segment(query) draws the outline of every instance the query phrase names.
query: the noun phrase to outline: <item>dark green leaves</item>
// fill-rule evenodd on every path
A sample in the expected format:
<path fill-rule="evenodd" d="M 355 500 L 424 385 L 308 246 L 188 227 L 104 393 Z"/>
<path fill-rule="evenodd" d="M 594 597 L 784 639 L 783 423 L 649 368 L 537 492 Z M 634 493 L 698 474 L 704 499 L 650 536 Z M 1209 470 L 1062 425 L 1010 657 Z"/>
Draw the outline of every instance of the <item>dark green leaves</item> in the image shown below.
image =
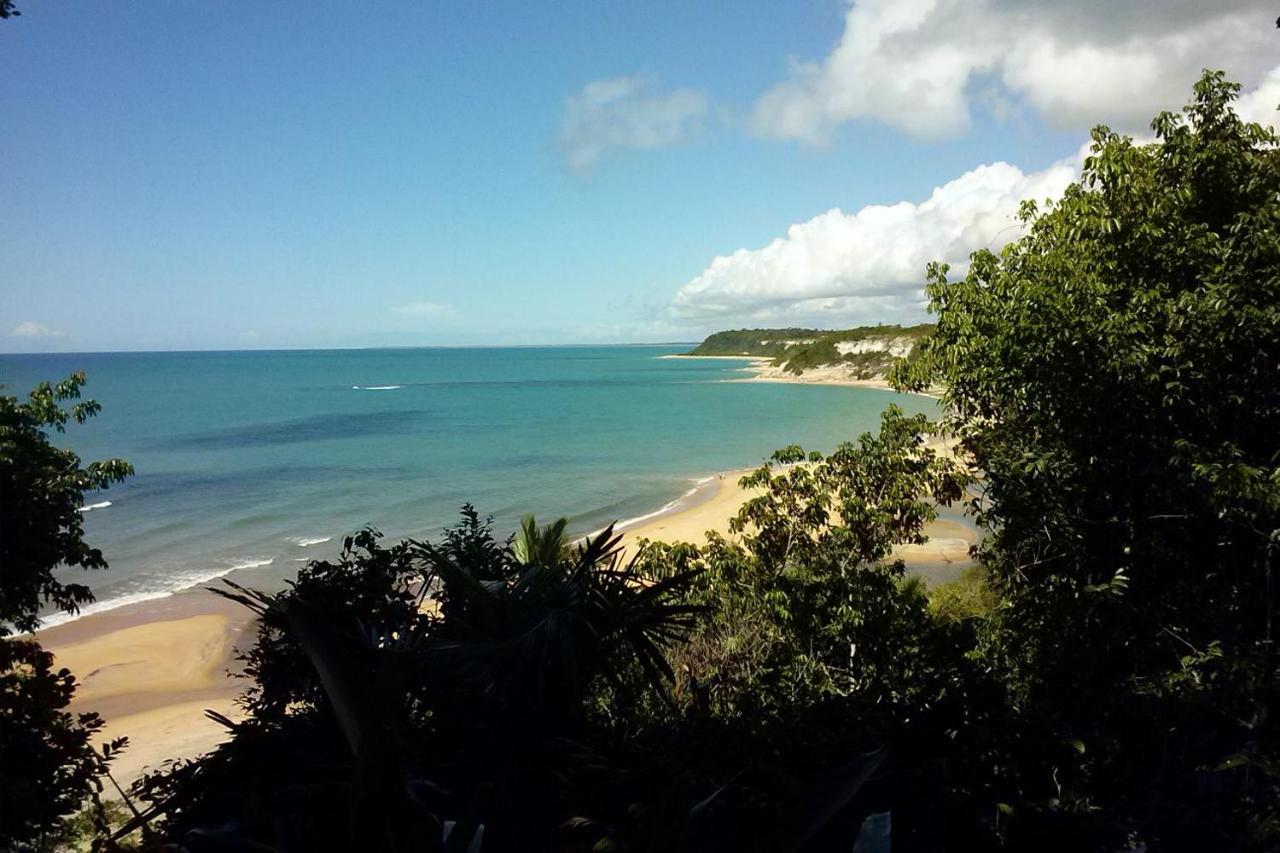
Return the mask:
<path fill-rule="evenodd" d="M 904 388 L 946 387 L 947 424 L 985 475 L 979 519 L 989 530 L 981 555 L 1003 605 L 995 611 L 983 653 L 1006 681 L 1011 699 L 1025 718 L 1054 731 L 1053 741 L 1112 744 L 1074 758 L 1048 760 L 1040 773 L 1056 778 L 1054 795 L 1017 813 L 1044 817 L 1077 809 L 1071 820 L 1128 828 L 1146 843 L 1234 847 L 1259 813 L 1237 804 L 1279 796 L 1280 780 L 1261 773 L 1214 782 L 1222 796 L 1187 799 L 1208 760 L 1258 742 L 1257 715 L 1275 716 L 1278 675 L 1270 634 L 1277 602 L 1271 537 L 1280 524 L 1280 156 L 1272 130 L 1242 122 L 1230 107 L 1240 88 L 1215 71 L 1204 75 L 1182 113 L 1162 113 L 1151 123 L 1159 142 L 1144 145 L 1099 126 L 1079 183 L 1047 210 L 1023 206 L 1027 234 L 995 255 L 978 250 L 965 277 L 949 282 L 944 266 L 930 267 L 928 293 L 939 324 L 916 362 L 896 377 Z"/>
<path fill-rule="evenodd" d="M 107 563 L 100 552 L 83 542 L 81 506 L 85 503 L 85 494 L 121 481 L 132 473 L 131 465 L 117 459 L 83 465 L 75 454 L 51 445 L 46 430 L 63 431 L 70 420 L 82 423 L 99 411 L 98 403 L 87 401 L 65 408 L 62 404 L 79 398 L 86 376 L 79 372 L 54 385 L 42 382 L 23 403 L 14 397 L 0 396 L 0 637 L 14 631 L 32 631 L 38 626 L 37 614 L 44 602 L 51 602 L 61 610 L 72 611 L 93 597 L 84 585 L 64 583 L 54 578 L 53 570 L 60 565 L 105 568 Z"/>

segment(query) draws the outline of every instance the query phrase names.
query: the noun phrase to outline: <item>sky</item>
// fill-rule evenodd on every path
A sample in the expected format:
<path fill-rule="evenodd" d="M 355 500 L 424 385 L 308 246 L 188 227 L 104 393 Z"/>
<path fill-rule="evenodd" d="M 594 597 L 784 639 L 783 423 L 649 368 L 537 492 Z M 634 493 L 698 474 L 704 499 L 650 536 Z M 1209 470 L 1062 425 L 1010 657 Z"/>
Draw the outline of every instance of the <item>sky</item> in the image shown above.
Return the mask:
<path fill-rule="evenodd" d="M 1270 124 L 1280 101 L 1280 38 L 1274 5 L 1253 0 L 1079 0 L 825 0 L 702 2 L 278 2 L 255 4 L 17 0 L 22 16 L 0 22 L 0 352 L 142 350 L 693 341 L 721 328 L 801 325 L 827 328 L 925 320 L 924 264 L 943 259 L 962 273 L 969 252 L 1015 239 L 1018 201 L 1054 197 L 1078 175 L 1089 128 L 1099 122 L 1140 136 L 1158 110 L 1179 108 L 1203 67 L 1221 68 L 1244 86 L 1241 114 Z"/>

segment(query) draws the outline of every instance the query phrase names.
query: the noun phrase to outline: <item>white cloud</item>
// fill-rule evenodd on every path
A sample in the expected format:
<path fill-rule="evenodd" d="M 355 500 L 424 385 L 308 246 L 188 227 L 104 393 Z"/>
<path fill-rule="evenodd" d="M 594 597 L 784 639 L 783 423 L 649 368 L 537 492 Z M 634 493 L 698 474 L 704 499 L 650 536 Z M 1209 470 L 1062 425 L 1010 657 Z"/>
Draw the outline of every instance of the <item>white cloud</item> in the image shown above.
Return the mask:
<path fill-rule="evenodd" d="M 453 318 L 455 309 L 449 304 L 430 301 L 417 301 L 394 307 L 392 310 L 396 313 L 407 316 L 425 318 Z"/>
<path fill-rule="evenodd" d="M 66 335 L 64 331 L 51 328 L 43 324 L 28 320 L 20 323 L 14 328 L 11 334 L 13 337 L 26 338 L 60 338 Z"/>
<path fill-rule="evenodd" d="M 1014 166 L 1001 162 L 980 166 L 936 189 L 921 203 L 902 202 L 892 205 L 870 205 L 850 214 L 836 208 L 789 228 L 786 235 L 757 250 L 742 249 L 717 259 L 676 293 L 672 308 L 682 317 L 734 316 L 755 321 L 828 316 L 876 321 L 920 313 L 925 264 L 942 259 L 962 271 L 972 250 L 979 247 L 997 248 L 1020 234 L 1015 214 L 1021 200 L 1057 197 L 1078 174 L 1082 155 L 1077 155 L 1027 175 Z"/>
<path fill-rule="evenodd" d="M 1256 89 L 1242 94 L 1236 104 L 1236 111 L 1241 118 L 1247 121 L 1254 122 L 1280 130 L 1280 113 L 1277 112 L 1280 107 L 1280 66 L 1268 73 Z"/>
<path fill-rule="evenodd" d="M 697 130 L 708 110 L 708 98 L 701 92 L 690 89 L 660 90 L 655 79 L 647 74 L 592 81 L 578 94 L 566 99 L 558 136 L 558 144 L 568 168 L 581 175 L 589 174 L 611 151 L 618 149 L 649 149 L 673 146 L 686 141 Z"/>
<path fill-rule="evenodd" d="M 1204 67 L 1222 67 L 1234 78 L 1253 86 L 1275 61 L 1274 7 L 1259 0 L 1181 0 L 1141 5 L 1128 0 L 1087 0 L 1071 3 L 1042 0 L 861 0 L 848 9 L 842 38 L 821 63 L 795 63 L 787 80 L 766 92 L 755 105 L 750 125 L 758 135 L 823 145 L 837 126 L 858 119 L 876 120 L 921 138 L 953 137 L 969 128 L 971 106 L 996 103 L 1001 113 L 1011 105 L 1034 110 L 1056 127 L 1083 128 L 1102 121 L 1126 130 L 1142 130 L 1158 110 L 1177 108 L 1187 100 L 1191 85 Z"/>
<path fill-rule="evenodd" d="M 786 235 L 759 249 L 743 249 L 715 258 L 703 272 L 680 288 L 670 305 L 671 316 L 683 322 L 752 323 L 810 325 L 832 325 L 922 319 L 925 302 L 922 293 L 926 263 L 937 259 L 949 263 L 955 276 L 965 273 L 971 251 L 984 247 L 996 250 L 1022 233 L 1015 216 L 1021 200 L 1057 198 L 1069 182 L 1077 179 L 1089 146 L 1087 142 L 1075 154 L 1031 174 L 1003 162 L 982 165 L 939 187 L 923 202 L 868 206 L 849 214 L 837 208 L 790 227 Z M 1258 88 L 1243 93 L 1234 107 L 1241 118 L 1280 128 L 1280 66 L 1264 74 Z M 1147 134 L 1140 134 L 1137 142 L 1155 141 Z"/>

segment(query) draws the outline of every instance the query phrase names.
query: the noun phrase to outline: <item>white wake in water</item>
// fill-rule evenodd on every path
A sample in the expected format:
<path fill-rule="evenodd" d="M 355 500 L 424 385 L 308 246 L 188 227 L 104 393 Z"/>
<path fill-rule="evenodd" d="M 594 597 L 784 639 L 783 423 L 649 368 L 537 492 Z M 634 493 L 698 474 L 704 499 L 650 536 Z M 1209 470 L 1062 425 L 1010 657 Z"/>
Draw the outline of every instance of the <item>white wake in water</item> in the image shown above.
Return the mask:
<path fill-rule="evenodd" d="M 356 385 L 352 386 L 353 390 L 387 391 L 400 389 L 403 386 L 397 385 L 369 386 L 363 386 Z"/>
<path fill-rule="evenodd" d="M 85 513 L 95 510 L 102 509 L 112 506 L 112 501 L 103 501 L 79 507 L 78 512 Z"/>

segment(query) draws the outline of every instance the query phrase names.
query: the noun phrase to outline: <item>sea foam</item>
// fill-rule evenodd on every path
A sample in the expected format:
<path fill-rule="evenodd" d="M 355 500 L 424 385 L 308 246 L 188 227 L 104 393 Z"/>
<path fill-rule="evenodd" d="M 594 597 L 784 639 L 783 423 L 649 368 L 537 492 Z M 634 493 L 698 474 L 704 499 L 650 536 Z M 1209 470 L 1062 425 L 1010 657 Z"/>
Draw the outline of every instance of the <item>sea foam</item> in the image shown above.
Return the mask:
<path fill-rule="evenodd" d="M 656 510 L 642 515 L 621 520 L 615 523 L 614 532 L 621 532 L 644 522 L 673 512 L 682 508 L 688 499 L 698 494 L 706 486 L 717 479 L 714 475 L 692 480 L 693 486 L 677 498 L 668 502 Z M 606 528 L 602 528 L 588 535 L 594 537 Z"/>
<path fill-rule="evenodd" d="M 263 567 L 273 563 L 273 558 L 247 558 L 232 562 L 229 566 L 199 571 L 180 572 L 165 577 L 153 588 L 124 594 L 93 602 L 81 607 L 76 614 L 58 612 L 41 617 L 41 627 L 46 628 L 67 623 L 88 615 L 104 612 L 139 603 L 167 598 L 184 591 L 225 576 L 236 571 Z"/>

